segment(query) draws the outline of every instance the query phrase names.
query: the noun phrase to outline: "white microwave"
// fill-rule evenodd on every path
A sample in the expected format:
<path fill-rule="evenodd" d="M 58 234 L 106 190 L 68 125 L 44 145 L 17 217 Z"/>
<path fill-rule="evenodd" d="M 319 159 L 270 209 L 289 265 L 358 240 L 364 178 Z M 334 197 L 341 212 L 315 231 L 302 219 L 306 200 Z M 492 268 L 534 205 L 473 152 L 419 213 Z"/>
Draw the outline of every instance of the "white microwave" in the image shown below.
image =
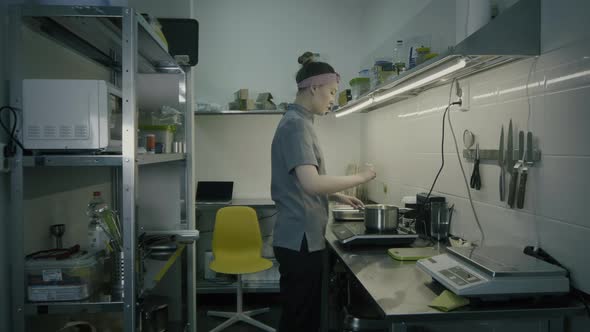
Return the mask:
<path fill-rule="evenodd" d="M 103 80 L 42 79 L 24 79 L 23 84 L 23 144 L 26 149 L 51 150 L 96 150 L 121 151 L 122 103 L 120 90 Z"/>

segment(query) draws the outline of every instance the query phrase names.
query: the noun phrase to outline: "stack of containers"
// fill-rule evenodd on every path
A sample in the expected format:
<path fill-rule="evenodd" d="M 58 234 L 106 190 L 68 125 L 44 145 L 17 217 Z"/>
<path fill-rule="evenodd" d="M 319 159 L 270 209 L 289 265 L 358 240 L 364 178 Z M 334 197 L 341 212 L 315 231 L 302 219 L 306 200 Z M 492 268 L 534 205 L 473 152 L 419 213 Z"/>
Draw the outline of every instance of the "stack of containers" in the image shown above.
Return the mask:
<path fill-rule="evenodd" d="M 390 58 L 380 58 L 376 60 L 372 69 L 372 76 L 370 82 L 370 89 L 373 90 L 378 86 L 382 84 L 388 80 L 390 76 L 391 76 L 397 73 L 394 70 L 394 66 Z"/>
<path fill-rule="evenodd" d="M 64 259 L 50 258 L 28 258 L 25 263 L 25 271 L 27 278 L 27 293 L 29 301 L 34 302 L 71 301 L 77 301 L 87 299 L 96 293 L 100 288 L 100 284 L 102 280 L 102 265 L 95 254 L 82 252 Z"/>

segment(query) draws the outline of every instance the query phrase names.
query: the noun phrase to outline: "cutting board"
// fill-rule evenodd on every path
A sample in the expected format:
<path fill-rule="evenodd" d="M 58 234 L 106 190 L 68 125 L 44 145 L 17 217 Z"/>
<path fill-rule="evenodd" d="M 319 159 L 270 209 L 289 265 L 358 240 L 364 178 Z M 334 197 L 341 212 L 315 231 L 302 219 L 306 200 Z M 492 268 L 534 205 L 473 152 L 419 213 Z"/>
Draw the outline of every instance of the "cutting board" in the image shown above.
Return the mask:
<path fill-rule="evenodd" d="M 388 254 L 393 258 L 400 261 L 414 261 L 419 259 L 431 257 L 440 254 L 439 250 L 433 247 L 424 247 L 420 248 L 391 248 L 387 250 Z"/>

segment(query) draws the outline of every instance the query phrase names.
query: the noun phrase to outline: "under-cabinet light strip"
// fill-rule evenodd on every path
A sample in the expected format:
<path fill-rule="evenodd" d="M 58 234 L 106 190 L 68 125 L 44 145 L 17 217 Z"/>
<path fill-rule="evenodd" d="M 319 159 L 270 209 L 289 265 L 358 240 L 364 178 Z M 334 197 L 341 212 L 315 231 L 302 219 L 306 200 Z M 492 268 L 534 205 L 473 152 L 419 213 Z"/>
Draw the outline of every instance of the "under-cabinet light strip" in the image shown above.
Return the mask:
<path fill-rule="evenodd" d="M 391 90 L 384 93 L 380 95 L 374 96 L 366 101 L 353 106 L 345 111 L 340 112 L 335 115 L 336 117 L 340 117 L 363 109 L 368 107 L 374 103 L 378 103 L 385 100 L 415 88 L 421 86 L 450 74 L 465 67 L 466 63 L 465 59 L 460 58 L 455 64 L 417 81 L 407 84 L 400 88 Z"/>
<path fill-rule="evenodd" d="M 415 88 L 436 80 L 454 72 L 465 67 L 467 62 L 463 59 L 460 59 L 457 63 L 443 70 L 441 70 L 435 73 L 417 81 L 408 84 L 398 89 L 391 90 L 381 95 L 375 96 L 373 97 L 374 102 L 379 102 L 390 98 Z"/>
<path fill-rule="evenodd" d="M 351 113 L 358 111 L 372 104 L 373 102 L 373 98 L 369 98 L 369 99 L 365 101 L 351 107 L 344 111 L 336 113 L 335 116 L 335 117 L 339 117 L 344 116 Z"/>

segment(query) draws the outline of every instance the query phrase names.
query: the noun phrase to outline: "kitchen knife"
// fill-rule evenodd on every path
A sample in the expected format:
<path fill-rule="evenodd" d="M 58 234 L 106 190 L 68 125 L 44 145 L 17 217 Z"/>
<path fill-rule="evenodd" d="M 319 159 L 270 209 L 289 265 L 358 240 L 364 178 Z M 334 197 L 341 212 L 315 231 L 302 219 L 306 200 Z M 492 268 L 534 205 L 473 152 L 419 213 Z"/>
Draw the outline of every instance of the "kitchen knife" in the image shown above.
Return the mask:
<path fill-rule="evenodd" d="M 511 177 L 509 187 L 508 205 L 512 208 L 514 208 L 518 173 L 518 168 L 514 161 L 513 156 L 514 152 L 513 137 L 513 133 L 512 120 L 510 120 L 509 128 L 508 132 L 507 155 L 507 168 L 511 173 Z"/>
<path fill-rule="evenodd" d="M 518 155 L 518 160 L 515 164 L 512 171 L 514 176 L 514 183 L 511 178 L 511 185 L 510 189 L 509 198 L 512 197 L 509 201 L 510 207 L 513 208 L 516 202 L 517 198 L 517 191 L 519 172 L 522 165 L 522 158 L 524 158 L 524 132 L 519 130 L 518 139 L 518 148 L 519 146 L 517 157 Z"/>
<path fill-rule="evenodd" d="M 501 130 L 499 146 L 498 153 L 498 164 L 500 168 L 499 187 L 500 201 L 504 201 L 505 199 L 505 180 L 504 157 L 504 129 L 502 124 Z"/>
<path fill-rule="evenodd" d="M 528 174 L 528 163 L 532 162 L 533 156 L 532 147 L 533 139 L 532 132 L 527 132 L 526 145 L 526 154 L 522 164 L 524 165 L 520 176 L 520 181 L 518 193 L 517 206 L 518 208 L 522 209 L 524 205 L 527 178 Z"/>

